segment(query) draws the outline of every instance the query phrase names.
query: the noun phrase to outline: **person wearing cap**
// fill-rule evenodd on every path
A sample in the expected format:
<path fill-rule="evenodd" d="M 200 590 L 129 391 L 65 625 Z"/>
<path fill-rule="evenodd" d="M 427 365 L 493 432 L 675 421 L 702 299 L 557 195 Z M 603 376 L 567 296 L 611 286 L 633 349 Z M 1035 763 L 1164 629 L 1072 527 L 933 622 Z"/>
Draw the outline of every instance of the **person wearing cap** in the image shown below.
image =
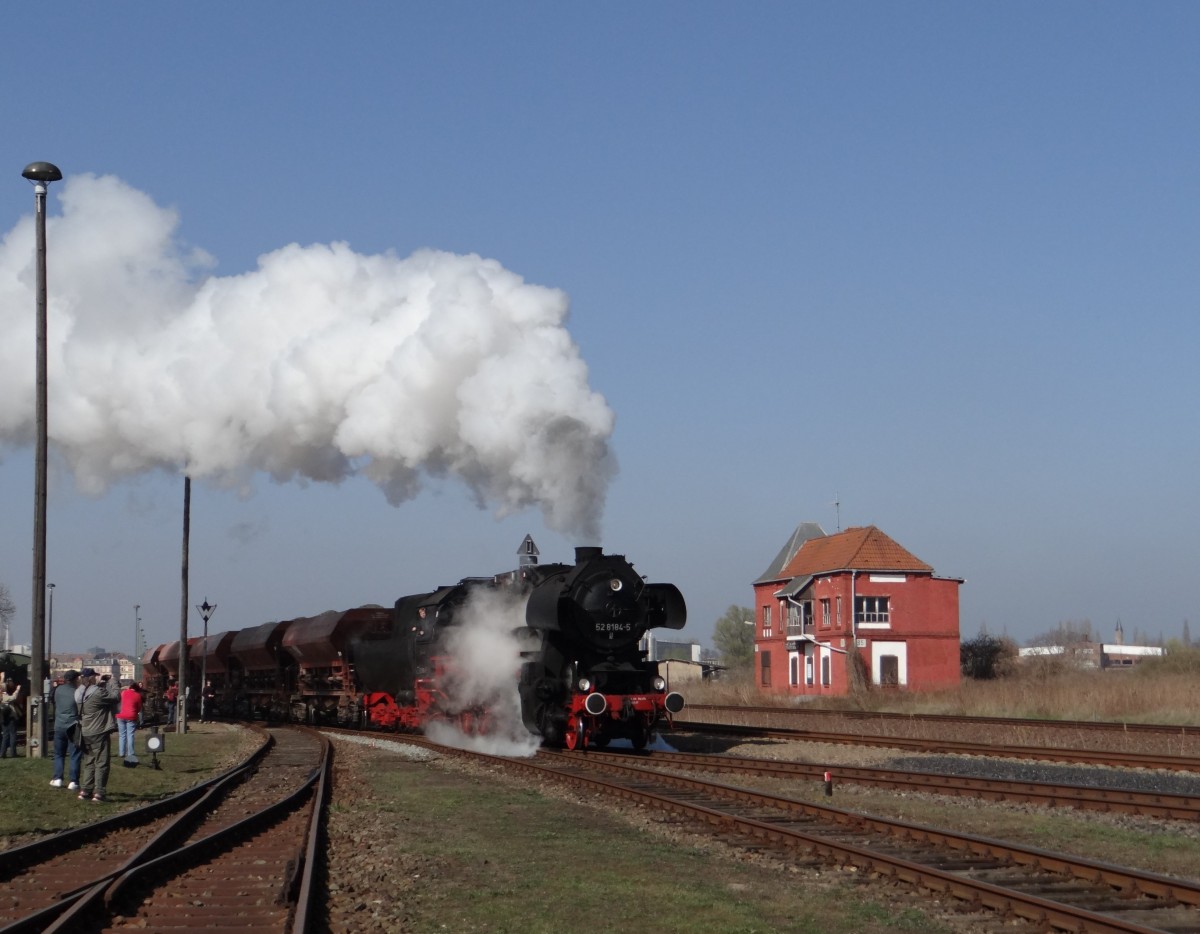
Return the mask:
<path fill-rule="evenodd" d="M 107 676 L 98 684 L 98 674 L 94 669 L 86 667 L 81 671 L 82 686 L 76 691 L 76 701 L 79 707 L 82 726 L 83 754 L 80 779 L 80 800 L 106 801 L 106 786 L 110 771 L 111 757 L 110 734 L 116 731 L 114 711 L 120 703 L 119 682 Z"/>
<path fill-rule="evenodd" d="M 71 790 L 78 790 L 83 749 L 72 740 L 73 727 L 79 722 L 79 711 L 75 696 L 81 673 L 71 668 L 64 674 L 64 682 L 56 687 L 53 694 L 55 713 L 53 724 L 53 777 L 49 785 L 60 789 L 64 783 L 64 768 L 66 757 L 70 756 L 69 781 L 67 787 Z"/>

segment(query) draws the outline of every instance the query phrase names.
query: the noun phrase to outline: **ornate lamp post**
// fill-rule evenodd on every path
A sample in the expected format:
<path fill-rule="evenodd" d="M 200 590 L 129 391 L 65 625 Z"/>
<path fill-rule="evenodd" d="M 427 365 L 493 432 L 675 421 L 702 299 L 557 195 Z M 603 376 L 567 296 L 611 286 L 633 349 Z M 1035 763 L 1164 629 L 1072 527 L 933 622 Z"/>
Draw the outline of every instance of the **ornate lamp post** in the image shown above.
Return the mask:
<path fill-rule="evenodd" d="M 47 302 L 46 269 L 46 196 L 49 184 L 63 178 L 60 169 L 49 162 L 32 162 L 21 172 L 35 187 L 36 251 L 36 430 L 32 624 L 30 679 L 30 713 L 28 721 L 27 756 L 43 759 L 45 748 L 45 713 L 49 685 L 44 666 L 46 651 L 45 603 L 46 595 L 46 498 L 47 476 Z"/>
<path fill-rule="evenodd" d="M 201 666 L 200 691 L 200 718 L 202 722 L 206 719 L 205 702 L 205 693 L 207 684 L 206 675 L 206 662 L 208 651 L 207 641 L 208 633 L 208 622 L 218 606 L 208 604 L 207 598 L 202 604 L 196 606 L 203 620 L 203 634 Z"/>

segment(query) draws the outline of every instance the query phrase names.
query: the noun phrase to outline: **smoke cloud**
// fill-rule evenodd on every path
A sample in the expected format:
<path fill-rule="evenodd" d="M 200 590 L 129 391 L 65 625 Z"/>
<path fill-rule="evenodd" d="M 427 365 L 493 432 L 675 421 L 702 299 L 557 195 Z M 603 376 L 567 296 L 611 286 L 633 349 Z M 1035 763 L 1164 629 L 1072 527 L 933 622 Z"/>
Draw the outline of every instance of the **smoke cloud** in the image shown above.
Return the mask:
<path fill-rule="evenodd" d="M 256 270 L 235 276 L 211 276 L 211 256 L 184 248 L 177 236 L 178 216 L 115 177 L 73 176 L 60 189 L 61 216 L 49 216 L 49 431 L 52 449 L 61 454 L 84 492 L 100 493 L 123 478 L 160 468 L 244 490 L 258 471 L 278 480 L 336 482 L 358 473 L 375 482 L 394 506 L 416 495 L 429 477 L 457 477 L 480 505 L 503 516 L 528 507 L 540 507 L 549 529 L 597 542 L 605 495 L 617 467 L 608 444 L 615 418 L 603 397 L 589 389 L 586 366 L 565 326 L 569 306 L 564 292 L 527 283 L 492 260 L 425 249 L 408 257 L 357 254 L 344 243 L 283 247 L 260 258 Z M 0 445 L 28 445 L 34 440 L 34 218 L 25 216 L 0 243 Z"/>

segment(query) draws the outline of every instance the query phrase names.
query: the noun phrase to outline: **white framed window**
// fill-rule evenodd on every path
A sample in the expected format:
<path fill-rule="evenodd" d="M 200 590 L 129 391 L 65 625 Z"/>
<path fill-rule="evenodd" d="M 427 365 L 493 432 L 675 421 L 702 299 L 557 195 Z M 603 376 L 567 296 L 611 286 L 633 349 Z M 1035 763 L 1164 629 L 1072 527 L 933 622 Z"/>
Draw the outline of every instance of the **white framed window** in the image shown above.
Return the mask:
<path fill-rule="evenodd" d="M 890 617 L 889 598 L 885 596 L 877 596 L 867 597 L 861 596 L 856 598 L 856 621 L 859 625 L 868 624 L 890 624 Z"/>

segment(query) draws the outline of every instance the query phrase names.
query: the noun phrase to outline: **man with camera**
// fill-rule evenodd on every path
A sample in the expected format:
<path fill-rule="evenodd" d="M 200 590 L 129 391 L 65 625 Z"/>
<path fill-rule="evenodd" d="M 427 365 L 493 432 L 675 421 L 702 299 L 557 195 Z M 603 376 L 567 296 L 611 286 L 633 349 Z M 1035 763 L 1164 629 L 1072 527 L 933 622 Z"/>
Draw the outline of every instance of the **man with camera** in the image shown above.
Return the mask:
<path fill-rule="evenodd" d="M 80 800 L 105 801 L 111 759 L 110 734 L 116 731 L 114 712 L 120 701 L 119 683 L 109 675 L 100 676 L 93 668 L 85 667 L 80 674 L 81 686 L 77 689 L 76 698 L 82 725 L 83 758 L 80 779 Z"/>

